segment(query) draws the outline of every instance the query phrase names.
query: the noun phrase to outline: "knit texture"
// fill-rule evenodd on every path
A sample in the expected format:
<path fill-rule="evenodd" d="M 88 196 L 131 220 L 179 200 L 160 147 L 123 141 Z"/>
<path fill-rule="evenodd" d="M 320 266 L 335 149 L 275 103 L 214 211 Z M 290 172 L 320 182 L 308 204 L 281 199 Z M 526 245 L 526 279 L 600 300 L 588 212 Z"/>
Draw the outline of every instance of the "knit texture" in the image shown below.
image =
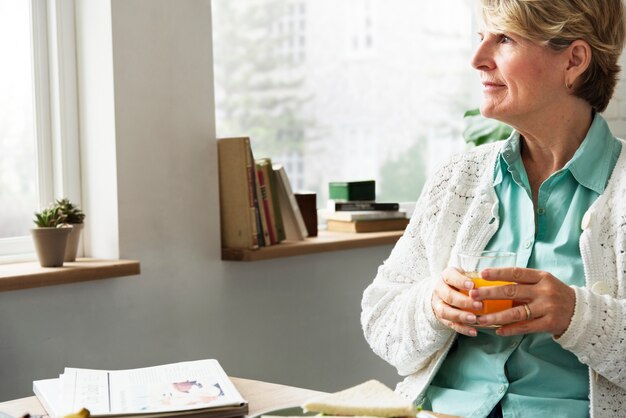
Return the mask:
<path fill-rule="evenodd" d="M 409 225 L 385 262 L 379 267 L 376 277 L 363 293 L 361 321 L 365 337 L 375 353 L 396 368 L 405 378 L 395 391 L 419 404 L 428 386 L 444 359 L 456 336 L 455 332 L 439 322 L 432 311 L 431 296 L 436 281 L 460 249 L 482 251 L 498 228 L 498 201 L 493 185 L 494 168 L 502 142 L 482 146 L 462 155 L 455 156 L 432 176 L 425 186 Z M 586 283 L 585 288 L 575 287 L 576 299 L 575 310 L 569 327 L 557 341 L 563 348 L 572 352 L 590 369 L 590 413 L 592 417 L 622 417 L 626 406 L 626 357 L 624 353 L 626 334 L 626 143 L 622 140 L 622 151 L 604 193 L 593 204 L 585 215 L 580 243 Z"/>

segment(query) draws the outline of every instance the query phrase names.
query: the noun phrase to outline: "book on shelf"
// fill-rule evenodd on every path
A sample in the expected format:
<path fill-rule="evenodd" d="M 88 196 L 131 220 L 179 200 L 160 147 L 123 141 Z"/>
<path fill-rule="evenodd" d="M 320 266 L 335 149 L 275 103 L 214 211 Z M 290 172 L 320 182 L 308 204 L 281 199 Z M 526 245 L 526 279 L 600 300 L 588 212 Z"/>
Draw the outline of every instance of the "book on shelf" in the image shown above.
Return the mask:
<path fill-rule="evenodd" d="M 285 239 L 285 235 L 281 211 L 280 210 L 280 203 L 278 198 L 275 174 L 272 168 L 272 163 L 270 158 L 261 158 L 256 160 L 256 166 L 259 173 L 259 177 L 263 183 L 262 189 L 264 189 L 263 202 L 265 206 L 268 226 L 270 234 L 271 243 L 276 244 Z"/>
<path fill-rule="evenodd" d="M 271 241 L 269 233 L 269 228 L 267 222 L 267 215 L 264 206 L 262 202 L 262 192 L 260 184 L 259 174 L 258 170 L 255 170 L 256 176 L 256 183 L 255 181 L 256 189 L 257 200 L 255 203 L 260 222 L 260 230 L 262 233 L 263 241 L 258 243 L 260 247 L 267 246 L 271 246 Z"/>
<path fill-rule="evenodd" d="M 397 218 L 395 219 L 383 219 L 361 220 L 351 221 L 329 220 L 327 222 L 327 230 L 337 232 L 353 232 L 357 233 L 364 232 L 376 232 L 400 230 L 404 230 L 409 223 L 409 219 L 403 218 Z"/>
<path fill-rule="evenodd" d="M 249 173 L 249 188 L 251 191 L 255 214 L 255 221 L 258 246 L 261 247 L 269 244 L 269 234 L 267 239 L 263 228 L 262 215 L 260 211 L 260 201 L 261 197 L 259 192 L 260 190 L 258 186 L 258 177 L 256 171 L 256 165 L 254 162 L 254 158 L 251 147 L 250 149 L 251 169 Z"/>
<path fill-rule="evenodd" d="M 280 209 L 280 202 L 278 194 L 278 181 L 276 172 L 273 169 L 273 165 L 270 159 L 267 157 L 267 169 L 270 181 L 271 194 L 272 198 L 273 206 L 275 208 L 276 218 L 276 226 L 278 238 L 279 242 L 283 241 L 286 237 L 284 227 L 284 223 L 282 217 L 282 213 Z"/>
<path fill-rule="evenodd" d="M 362 180 L 360 181 L 333 181 L 329 182 L 329 199 L 340 201 L 375 201 L 375 180 Z"/>
<path fill-rule="evenodd" d="M 217 360 L 208 359 L 126 370 L 101 370 L 66 368 L 58 378 L 33 381 L 33 391 L 51 418 L 59 418 L 85 408 L 89 410 L 92 417 L 119 417 L 156 418 L 178 416 L 189 418 L 227 418 L 243 416 L 248 412 L 248 405 L 224 371 Z"/>
<path fill-rule="evenodd" d="M 221 247 L 236 248 L 257 249 L 262 242 L 263 234 L 258 207 L 258 198 L 256 194 L 256 171 L 249 138 L 245 137 L 238 138 L 226 138 L 218 140 L 219 191 L 221 222 Z"/>
<path fill-rule="evenodd" d="M 283 220 L 286 239 L 298 241 L 304 240 L 308 235 L 307 229 L 301 212 L 290 184 L 285 168 L 280 164 L 274 164 L 273 169 L 276 175 L 279 205 Z"/>
<path fill-rule="evenodd" d="M 269 179 L 267 179 L 266 173 L 257 163 L 257 173 L 260 192 L 259 206 L 265 218 L 265 224 L 267 227 L 269 238 L 267 245 L 272 245 L 278 243 L 276 227 L 275 226 L 275 218 L 270 193 Z"/>
<path fill-rule="evenodd" d="M 365 211 L 348 211 L 326 212 L 322 215 L 328 220 L 347 221 L 367 220 L 382 219 L 406 219 L 407 217 L 406 211 L 402 210 L 392 211 L 384 211 L 369 210 Z"/>
<path fill-rule="evenodd" d="M 342 211 L 363 211 L 367 210 L 388 211 L 397 211 L 401 208 L 399 203 L 387 202 L 363 201 L 342 201 L 328 200 L 327 205 L 327 209 L 329 212 Z"/>

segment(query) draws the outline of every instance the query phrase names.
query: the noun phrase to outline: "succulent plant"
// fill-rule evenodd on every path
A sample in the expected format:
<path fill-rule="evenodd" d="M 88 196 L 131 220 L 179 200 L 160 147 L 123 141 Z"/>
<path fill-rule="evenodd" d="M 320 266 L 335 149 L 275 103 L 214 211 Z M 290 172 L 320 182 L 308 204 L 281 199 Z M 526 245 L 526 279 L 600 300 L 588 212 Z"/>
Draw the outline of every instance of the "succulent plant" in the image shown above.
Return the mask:
<path fill-rule="evenodd" d="M 59 227 L 66 222 L 65 216 L 61 213 L 59 208 L 55 206 L 50 207 L 46 208 L 39 212 L 35 212 L 35 216 L 34 223 L 39 227 Z"/>
<path fill-rule="evenodd" d="M 82 224 L 84 221 L 85 215 L 80 208 L 71 203 L 71 201 L 67 198 L 62 198 L 64 199 L 57 200 L 54 207 L 58 208 L 59 212 L 64 218 L 64 223 L 75 224 Z"/>

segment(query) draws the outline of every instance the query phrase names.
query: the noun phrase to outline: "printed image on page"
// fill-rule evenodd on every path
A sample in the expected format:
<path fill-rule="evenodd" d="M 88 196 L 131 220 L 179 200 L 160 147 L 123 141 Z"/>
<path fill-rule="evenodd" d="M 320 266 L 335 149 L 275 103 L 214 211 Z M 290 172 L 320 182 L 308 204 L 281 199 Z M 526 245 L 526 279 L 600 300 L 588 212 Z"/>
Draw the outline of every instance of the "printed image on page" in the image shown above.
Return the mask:
<path fill-rule="evenodd" d="M 123 371 L 110 371 L 111 389 L 111 413 L 131 413 L 160 412 L 174 410 L 196 409 L 232 405 L 238 405 L 244 402 L 216 360 L 202 360 L 194 362 L 186 362 L 161 366 Z"/>

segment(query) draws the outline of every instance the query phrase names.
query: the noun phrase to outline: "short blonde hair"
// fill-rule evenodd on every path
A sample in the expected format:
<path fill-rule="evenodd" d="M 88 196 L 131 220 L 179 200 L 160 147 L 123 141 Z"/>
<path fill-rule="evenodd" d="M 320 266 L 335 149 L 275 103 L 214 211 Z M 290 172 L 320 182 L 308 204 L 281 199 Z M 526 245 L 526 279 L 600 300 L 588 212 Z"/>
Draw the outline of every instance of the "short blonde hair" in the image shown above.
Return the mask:
<path fill-rule="evenodd" d="M 590 65 L 574 87 L 574 94 L 588 102 L 596 111 L 601 112 L 605 110 L 614 92 L 620 70 L 618 63 L 619 57 L 624 47 L 626 32 L 624 20 L 623 0 L 481 0 L 483 18 L 488 29 L 500 32 L 510 32 L 557 50 L 563 50 L 575 40 L 584 40 L 590 45 L 592 52 Z"/>

